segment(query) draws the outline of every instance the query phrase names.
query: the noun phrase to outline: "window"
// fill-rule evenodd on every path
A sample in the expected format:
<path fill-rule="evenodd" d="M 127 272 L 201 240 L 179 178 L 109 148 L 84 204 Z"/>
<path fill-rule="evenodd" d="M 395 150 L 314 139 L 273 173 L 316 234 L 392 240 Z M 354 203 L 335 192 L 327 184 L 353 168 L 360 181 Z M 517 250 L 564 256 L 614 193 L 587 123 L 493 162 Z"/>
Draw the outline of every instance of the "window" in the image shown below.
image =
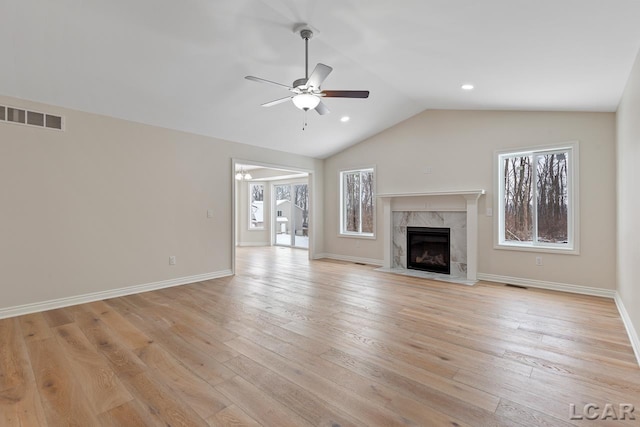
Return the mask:
<path fill-rule="evenodd" d="M 578 143 L 574 142 L 557 146 L 518 151 L 502 152 L 497 154 L 498 195 L 498 246 L 516 249 L 572 252 L 577 254 L 578 182 Z"/>
<path fill-rule="evenodd" d="M 260 230 L 264 229 L 264 184 L 255 184 L 251 183 L 249 186 L 249 230 Z"/>
<path fill-rule="evenodd" d="M 374 168 L 344 171 L 340 172 L 340 195 L 341 207 L 340 234 L 345 235 L 373 237 L 375 228 L 375 219 Z"/>

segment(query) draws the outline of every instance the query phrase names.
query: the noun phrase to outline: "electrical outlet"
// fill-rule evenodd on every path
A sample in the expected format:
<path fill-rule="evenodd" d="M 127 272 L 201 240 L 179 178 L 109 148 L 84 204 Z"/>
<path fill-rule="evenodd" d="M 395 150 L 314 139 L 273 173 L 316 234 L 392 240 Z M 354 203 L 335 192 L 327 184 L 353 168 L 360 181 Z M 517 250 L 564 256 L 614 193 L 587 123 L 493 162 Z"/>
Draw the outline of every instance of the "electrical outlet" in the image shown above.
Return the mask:
<path fill-rule="evenodd" d="M 210 210 L 207 210 L 207 218 L 213 218 L 214 214 L 214 211 L 212 209 L 208 209 Z"/>
<path fill-rule="evenodd" d="M 169 265 L 176 265 L 176 256 L 170 256 L 169 259 Z"/>
<path fill-rule="evenodd" d="M 492 208 L 486 208 L 486 215 L 487 217 L 491 217 L 493 213 Z"/>
<path fill-rule="evenodd" d="M 543 265 L 542 258 L 541 256 L 536 256 L 535 261 L 536 266 L 541 266 Z"/>

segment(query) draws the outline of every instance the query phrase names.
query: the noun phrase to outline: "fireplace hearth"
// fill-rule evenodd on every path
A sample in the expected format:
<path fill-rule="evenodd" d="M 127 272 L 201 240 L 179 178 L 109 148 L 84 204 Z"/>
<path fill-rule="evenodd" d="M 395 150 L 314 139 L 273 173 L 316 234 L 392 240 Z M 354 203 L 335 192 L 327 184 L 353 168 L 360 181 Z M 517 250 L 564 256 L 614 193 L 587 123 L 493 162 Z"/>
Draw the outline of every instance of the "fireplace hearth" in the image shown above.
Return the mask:
<path fill-rule="evenodd" d="M 450 274 L 451 265 L 450 256 L 450 228 L 422 227 L 407 227 L 407 268 L 412 269 L 445 274 Z"/>

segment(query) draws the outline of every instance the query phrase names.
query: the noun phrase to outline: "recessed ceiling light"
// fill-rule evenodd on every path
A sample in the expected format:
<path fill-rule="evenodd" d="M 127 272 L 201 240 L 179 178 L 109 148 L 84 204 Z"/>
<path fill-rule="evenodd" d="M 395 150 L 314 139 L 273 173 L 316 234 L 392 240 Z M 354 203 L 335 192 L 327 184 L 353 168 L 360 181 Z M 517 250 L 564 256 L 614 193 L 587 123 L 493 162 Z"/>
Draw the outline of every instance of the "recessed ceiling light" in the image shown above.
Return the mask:
<path fill-rule="evenodd" d="M 341 117 L 340 121 L 344 123 L 348 122 L 350 119 L 350 117 L 348 116 L 345 116 Z"/>
<path fill-rule="evenodd" d="M 474 85 L 472 84 L 467 83 L 462 85 L 461 88 L 463 90 L 469 91 L 474 89 Z"/>

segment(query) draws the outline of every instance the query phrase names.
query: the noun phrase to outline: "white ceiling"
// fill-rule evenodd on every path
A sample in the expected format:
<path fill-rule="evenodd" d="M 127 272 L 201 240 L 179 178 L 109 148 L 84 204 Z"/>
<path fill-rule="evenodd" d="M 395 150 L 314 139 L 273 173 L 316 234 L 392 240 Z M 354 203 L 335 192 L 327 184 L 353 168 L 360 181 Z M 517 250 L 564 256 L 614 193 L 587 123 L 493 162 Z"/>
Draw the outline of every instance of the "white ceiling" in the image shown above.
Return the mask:
<path fill-rule="evenodd" d="M 0 0 L 0 94 L 7 95 L 319 158 L 324 158 L 426 109 L 489 109 L 615 111 L 640 43 L 640 0 L 358 0 L 93 0 Z M 304 114 L 289 102 L 265 109 L 259 104 L 289 95 L 285 89 L 244 80 L 246 74 L 288 84 L 304 75 L 304 42 L 292 29 L 303 21 L 320 31 L 310 42 L 310 69 L 319 61 L 335 68 L 323 85 L 324 89 L 371 90 L 369 100 L 325 99 L 332 114 L 321 116 L 312 111 L 307 115 L 308 129 L 302 130 Z M 472 82 L 477 88 L 469 93 L 460 90 L 461 83 Z M 352 117 L 348 123 L 339 122 L 343 114 Z"/>

